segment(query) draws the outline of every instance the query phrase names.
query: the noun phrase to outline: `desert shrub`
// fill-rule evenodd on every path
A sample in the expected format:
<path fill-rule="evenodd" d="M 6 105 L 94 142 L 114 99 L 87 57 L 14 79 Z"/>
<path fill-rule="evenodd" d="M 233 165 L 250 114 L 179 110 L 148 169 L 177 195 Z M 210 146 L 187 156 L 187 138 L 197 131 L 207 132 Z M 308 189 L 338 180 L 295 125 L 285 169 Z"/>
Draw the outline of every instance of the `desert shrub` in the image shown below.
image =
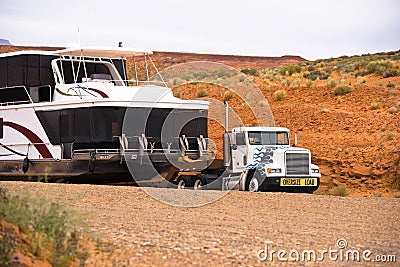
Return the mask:
<path fill-rule="evenodd" d="M 360 77 L 361 75 L 361 77 L 366 75 L 369 73 L 366 71 L 359 71 L 355 73 L 355 74 L 356 77 Z"/>
<path fill-rule="evenodd" d="M 314 71 L 316 67 L 314 66 L 316 65 L 311 65 L 307 67 L 307 70 L 310 71 Z"/>
<path fill-rule="evenodd" d="M 249 106 L 246 102 L 242 102 L 240 105 L 240 107 L 244 110 L 248 109 L 249 107 Z"/>
<path fill-rule="evenodd" d="M 313 85 L 313 82 L 309 79 L 307 79 L 306 83 L 306 87 L 309 88 Z"/>
<path fill-rule="evenodd" d="M 391 132 L 387 132 L 386 135 L 387 140 L 392 140 L 394 136 L 395 135 Z"/>
<path fill-rule="evenodd" d="M 301 83 L 300 79 L 296 79 L 290 84 L 293 86 L 295 86 L 300 87 Z"/>
<path fill-rule="evenodd" d="M 348 73 L 350 72 L 354 72 L 356 69 L 355 64 L 348 64 L 343 67 L 344 72 Z"/>
<path fill-rule="evenodd" d="M 33 197 L 21 196 L 7 196 L 0 198 L 0 221 L 5 221 L 19 228 L 25 235 L 30 246 L 25 248 L 27 251 L 40 259 L 49 261 L 54 266 L 69 266 L 71 262 L 83 256 L 78 250 L 78 242 L 81 240 L 82 234 L 81 226 L 82 224 L 76 214 L 59 204 L 37 196 Z M 1 263 L 4 267 L 4 262 Z"/>
<path fill-rule="evenodd" d="M 257 70 L 255 69 L 249 68 L 245 68 L 247 69 L 242 69 L 241 72 L 247 75 L 257 76 Z"/>
<path fill-rule="evenodd" d="M 395 86 L 395 84 L 389 81 L 386 85 L 387 88 L 394 88 Z"/>
<path fill-rule="evenodd" d="M 310 72 L 308 76 L 304 78 L 307 78 L 311 80 L 311 81 L 315 81 L 319 76 L 318 72 L 320 71 L 313 71 L 315 72 Z"/>
<path fill-rule="evenodd" d="M 276 101 L 280 101 L 284 100 L 287 96 L 287 94 L 285 90 L 277 90 L 276 92 L 275 90 L 274 97 Z"/>
<path fill-rule="evenodd" d="M 238 82 L 242 82 L 246 79 L 245 78 L 244 76 L 240 76 L 238 80 L 240 81 Z"/>
<path fill-rule="evenodd" d="M 366 65 L 367 67 L 367 61 L 363 59 L 362 59 L 355 61 L 354 64 L 355 69 L 357 70 L 365 68 Z"/>
<path fill-rule="evenodd" d="M 330 74 L 325 72 L 326 71 L 315 70 L 317 71 L 313 71 L 309 73 L 308 77 L 305 78 L 308 78 L 313 81 L 317 79 L 318 77 L 321 80 L 325 80 L 329 78 Z"/>
<path fill-rule="evenodd" d="M 379 75 L 385 78 L 389 77 L 393 77 L 398 75 L 399 74 L 398 69 L 396 69 L 390 61 L 371 61 L 367 66 L 367 72 L 369 73 L 373 73 L 377 75 Z"/>
<path fill-rule="evenodd" d="M 342 104 L 343 100 L 340 95 L 339 97 L 338 95 L 337 99 L 337 103 L 340 104 Z"/>
<path fill-rule="evenodd" d="M 279 73 L 282 75 L 286 75 L 290 76 L 295 73 L 299 73 L 303 70 L 302 69 L 300 66 L 296 65 L 285 65 L 280 68 Z"/>
<path fill-rule="evenodd" d="M 379 102 L 372 102 L 370 105 L 369 109 L 372 110 L 376 110 L 380 108 L 381 107 L 381 103 Z"/>
<path fill-rule="evenodd" d="M 352 91 L 354 89 L 351 86 L 342 84 L 343 85 L 338 85 L 334 90 L 334 94 L 337 95 L 344 95 Z"/>
<path fill-rule="evenodd" d="M 226 101 L 228 101 L 232 99 L 234 95 L 235 94 L 231 91 L 225 91 L 223 96 L 223 100 Z"/>
<path fill-rule="evenodd" d="M 208 93 L 207 92 L 203 90 L 199 90 L 197 93 L 197 97 L 199 98 L 208 96 Z"/>
<path fill-rule="evenodd" d="M 383 86 L 383 83 L 382 82 L 378 82 L 377 81 L 376 86 Z"/>
<path fill-rule="evenodd" d="M 332 78 L 330 78 L 327 83 L 327 86 L 330 87 L 335 87 L 338 83 L 338 81 L 336 79 Z"/>
<path fill-rule="evenodd" d="M 328 193 L 324 190 L 322 189 L 318 189 L 314 191 L 313 194 L 316 195 L 325 195 Z"/>
<path fill-rule="evenodd" d="M 362 77 L 358 77 L 357 80 L 357 84 L 355 85 L 360 86 L 366 83 L 366 79 Z"/>
<path fill-rule="evenodd" d="M 215 69 L 211 74 L 212 77 L 216 79 L 219 78 L 229 78 L 235 75 L 236 73 L 236 71 L 231 69 Z M 196 78 L 199 78 L 197 79 L 202 80 L 211 75 L 206 72 L 198 72 Z M 257 74 L 257 71 L 256 72 Z"/>
<path fill-rule="evenodd" d="M 329 195 L 337 196 L 341 196 L 343 197 L 347 196 L 348 192 L 347 194 L 347 188 L 344 186 L 338 186 L 334 188 L 333 187 L 330 191 L 329 189 Z"/>

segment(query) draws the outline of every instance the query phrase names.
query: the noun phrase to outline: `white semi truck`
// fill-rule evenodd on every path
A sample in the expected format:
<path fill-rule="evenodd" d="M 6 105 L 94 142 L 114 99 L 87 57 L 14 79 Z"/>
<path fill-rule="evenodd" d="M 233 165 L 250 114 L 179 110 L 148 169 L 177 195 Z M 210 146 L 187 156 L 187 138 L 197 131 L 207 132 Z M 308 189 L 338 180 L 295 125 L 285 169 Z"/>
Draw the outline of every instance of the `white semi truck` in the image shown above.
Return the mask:
<path fill-rule="evenodd" d="M 202 170 L 196 168 L 196 162 L 189 162 L 182 164 L 170 175 L 169 180 L 177 185 L 178 188 L 211 189 L 219 189 L 226 190 L 237 189 L 245 191 L 277 191 L 304 192 L 311 193 L 317 189 L 319 185 L 321 175 L 318 166 L 311 163 L 311 150 L 290 146 L 289 131 L 287 128 L 277 127 L 264 127 L 256 126 L 254 127 L 241 127 L 233 128 L 231 132 L 226 132 L 223 137 L 223 160 L 214 160 L 212 164 L 206 168 Z M 226 118 L 226 130 L 229 125 Z"/>

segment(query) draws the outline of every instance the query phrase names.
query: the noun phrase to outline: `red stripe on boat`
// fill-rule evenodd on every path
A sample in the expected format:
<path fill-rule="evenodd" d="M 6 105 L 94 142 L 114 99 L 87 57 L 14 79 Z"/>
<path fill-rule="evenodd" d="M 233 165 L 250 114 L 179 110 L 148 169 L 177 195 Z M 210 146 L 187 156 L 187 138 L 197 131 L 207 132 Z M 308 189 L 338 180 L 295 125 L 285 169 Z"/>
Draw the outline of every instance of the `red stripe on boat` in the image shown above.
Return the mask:
<path fill-rule="evenodd" d="M 103 97 L 104 98 L 109 98 L 109 96 L 107 94 L 100 90 L 92 88 L 85 88 L 88 90 L 93 91 L 97 93 Z"/>
<path fill-rule="evenodd" d="M 29 139 L 29 140 L 35 147 L 44 159 L 45 158 L 53 158 L 50 152 L 47 147 L 41 139 L 34 133 L 30 130 L 25 127 L 18 124 L 11 122 L 5 121 L 4 120 L 3 125 L 10 127 L 16 130 L 22 134 Z"/>

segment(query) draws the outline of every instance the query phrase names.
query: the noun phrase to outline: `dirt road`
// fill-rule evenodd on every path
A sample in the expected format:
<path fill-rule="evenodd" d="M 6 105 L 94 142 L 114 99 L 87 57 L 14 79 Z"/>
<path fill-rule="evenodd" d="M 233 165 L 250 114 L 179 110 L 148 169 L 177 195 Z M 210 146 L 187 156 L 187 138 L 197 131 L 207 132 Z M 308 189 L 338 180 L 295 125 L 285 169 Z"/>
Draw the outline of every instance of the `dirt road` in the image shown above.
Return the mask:
<path fill-rule="evenodd" d="M 85 212 L 88 216 L 87 222 L 92 232 L 102 235 L 103 240 L 113 243 L 113 250 L 108 257 L 113 259 L 117 265 L 164 266 L 186 266 L 190 265 L 203 266 L 257 266 L 288 265 L 278 259 L 278 250 L 284 251 L 280 256 L 290 261 L 299 258 L 293 265 L 310 266 L 316 265 L 311 251 L 315 251 L 315 260 L 324 259 L 324 265 L 393 266 L 400 266 L 400 199 L 322 196 L 301 194 L 231 192 L 213 203 L 195 208 L 186 208 L 168 205 L 154 199 L 140 188 L 135 187 L 53 184 L 10 182 L 0 182 L 1 186 L 16 194 L 37 193 L 67 204 L 77 210 Z M 184 203 L 192 198 L 207 198 L 212 199 L 222 192 L 214 191 L 197 191 L 150 188 L 153 193 L 176 199 L 182 199 Z M 395 255 L 397 263 L 377 263 L 377 256 L 384 256 L 393 261 L 390 255 Z M 352 262 L 352 255 L 355 250 L 360 256 L 360 263 Z M 102 266 L 100 259 L 94 266 Z"/>

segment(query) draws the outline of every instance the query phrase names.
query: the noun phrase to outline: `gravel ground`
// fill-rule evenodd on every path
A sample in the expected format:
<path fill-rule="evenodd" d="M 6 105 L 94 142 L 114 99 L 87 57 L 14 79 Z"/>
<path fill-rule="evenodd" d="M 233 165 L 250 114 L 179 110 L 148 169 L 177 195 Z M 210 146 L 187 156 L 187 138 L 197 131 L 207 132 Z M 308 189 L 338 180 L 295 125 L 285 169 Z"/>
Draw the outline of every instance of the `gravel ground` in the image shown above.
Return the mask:
<path fill-rule="evenodd" d="M 138 187 L 89 185 L 52 184 L 20 182 L 1 182 L 0 185 L 8 189 L 10 193 L 21 194 L 40 194 L 69 205 L 73 208 L 86 214 L 88 227 L 92 232 L 101 236 L 104 241 L 112 244 L 112 251 L 101 259 L 97 258 L 91 265 L 99 266 L 111 259 L 119 266 L 186 266 L 190 265 L 205 266 L 257 266 L 288 265 L 288 262 L 279 262 L 277 251 L 271 255 L 272 251 L 283 250 L 287 252 L 283 257 L 289 260 L 296 258 L 298 251 L 300 262 L 290 262 L 296 266 L 314 266 L 322 263 L 300 259 L 305 250 L 315 250 L 317 259 L 324 256 L 324 265 L 333 266 L 400 266 L 400 199 L 355 197 L 343 197 L 280 193 L 252 193 L 235 191 L 225 195 L 218 191 L 201 191 L 149 188 L 145 189 L 154 195 L 163 196 L 167 199 L 179 200 L 175 204 L 190 202 L 191 199 L 220 199 L 207 205 L 191 208 L 168 205 L 155 199 Z M 387 263 L 379 263 L 375 260 L 377 255 L 395 255 L 397 262 Z M 361 262 L 346 262 L 346 253 L 356 250 L 360 253 Z M 362 256 L 363 252 L 372 262 L 363 261 Z M 347 241 L 347 247 L 339 249 L 343 242 Z M 323 250 L 331 250 L 331 256 L 328 251 L 323 255 Z M 338 260 L 330 260 L 337 256 Z M 342 253 L 343 261 L 339 260 Z"/>

